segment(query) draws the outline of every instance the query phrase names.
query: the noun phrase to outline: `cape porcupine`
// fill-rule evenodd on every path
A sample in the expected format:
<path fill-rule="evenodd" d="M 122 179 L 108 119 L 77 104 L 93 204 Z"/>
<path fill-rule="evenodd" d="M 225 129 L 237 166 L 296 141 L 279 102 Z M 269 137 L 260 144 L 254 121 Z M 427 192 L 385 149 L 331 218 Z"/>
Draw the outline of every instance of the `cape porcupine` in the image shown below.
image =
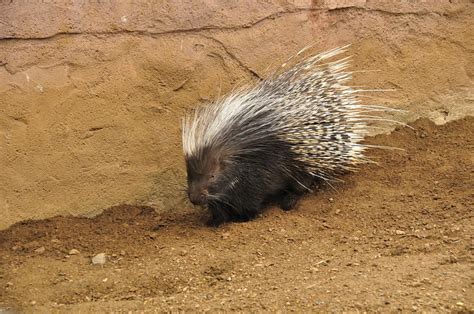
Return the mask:
<path fill-rule="evenodd" d="M 369 161 L 363 154 L 368 146 L 360 143 L 368 129 L 368 120 L 377 119 L 366 112 L 384 110 L 385 107 L 362 105 L 355 94 L 359 91 L 343 84 L 351 78 L 351 72 L 347 72 L 348 57 L 331 62 L 327 60 L 344 52 L 347 46 L 306 58 L 288 70 L 262 81 L 255 87 L 234 92 L 225 98 L 208 106 L 198 108 L 184 118 L 182 139 L 187 171 L 188 196 L 192 204 L 206 206 L 212 215 L 210 223 L 215 226 L 227 221 L 244 221 L 254 218 L 270 200 L 276 201 L 284 211 L 294 207 L 300 197 L 311 188 L 316 180 L 328 181 L 338 174 L 352 169 L 358 164 Z"/>

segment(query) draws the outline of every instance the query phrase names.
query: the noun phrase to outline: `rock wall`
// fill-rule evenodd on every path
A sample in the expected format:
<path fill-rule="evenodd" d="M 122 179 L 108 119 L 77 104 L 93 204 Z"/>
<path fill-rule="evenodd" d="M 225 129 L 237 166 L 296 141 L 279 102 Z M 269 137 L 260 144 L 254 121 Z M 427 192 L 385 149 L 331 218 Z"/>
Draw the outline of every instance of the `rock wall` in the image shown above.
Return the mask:
<path fill-rule="evenodd" d="M 469 1 L 381 1 L 359 0 L 335 1 L 278 0 L 252 1 L 209 0 L 151 1 L 0 1 L 0 177 L 0 229 L 22 220 L 42 218 L 60 214 L 92 215 L 109 206 L 121 203 L 143 203 L 153 205 L 158 210 L 172 210 L 180 207 L 184 174 L 180 145 L 180 120 L 185 109 L 210 100 L 238 85 L 255 82 L 308 44 L 315 44 L 314 52 L 350 43 L 354 70 L 378 70 L 356 74 L 353 84 L 377 88 L 394 88 L 397 92 L 374 95 L 377 102 L 410 111 L 399 118 L 410 121 L 423 116 L 442 123 L 474 113 L 474 5 Z"/>

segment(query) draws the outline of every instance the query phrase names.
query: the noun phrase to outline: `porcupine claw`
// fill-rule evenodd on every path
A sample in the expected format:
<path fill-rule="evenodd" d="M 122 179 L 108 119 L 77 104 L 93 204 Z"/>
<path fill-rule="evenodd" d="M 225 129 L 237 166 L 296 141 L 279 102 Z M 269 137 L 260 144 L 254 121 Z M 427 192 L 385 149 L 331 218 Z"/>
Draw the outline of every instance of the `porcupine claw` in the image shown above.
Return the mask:
<path fill-rule="evenodd" d="M 279 203 L 280 208 L 285 211 L 288 211 L 294 209 L 296 206 L 300 197 L 298 195 L 291 193 L 286 193 L 281 199 Z"/>

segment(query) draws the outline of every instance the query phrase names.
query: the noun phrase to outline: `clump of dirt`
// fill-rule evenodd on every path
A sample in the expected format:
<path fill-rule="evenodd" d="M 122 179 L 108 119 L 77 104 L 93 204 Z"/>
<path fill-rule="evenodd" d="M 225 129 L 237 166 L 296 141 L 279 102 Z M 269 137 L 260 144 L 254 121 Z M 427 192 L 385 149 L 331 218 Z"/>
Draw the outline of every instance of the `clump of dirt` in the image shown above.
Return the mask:
<path fill-rule="evenodd" d="M 375 150 L 370 153 L 380 164 L 364 166 L 359 172 L 344 177 L 344 182 L 335 186 L 336 190 L 325 188 L 304 199 L 298 209 L 287 213 L 273 207 L 252 222 L 228 224 L 216 229 L 205 227 L 205 214 L 193 208 L 183 208 L 172 212 L 157 214 L 153 208 L 125 205 L 111 208 L 95 218 L 60 217 L 44 220 L 19 223 L 0 233 L 0 308 L 11 308 L 29 312 L 58 310 L 62 311 L 171 310 L 234 310 L 273 311 L 277 309 L 300 311 L 393 311 L 400 310 L 469 312 L 474 310 L 472 256 L 474 185 L 473 149 L 474 118 L 467 118 L 438 127 L 426 120 L 417 121 L 412 128 L 399 129 L 390 135 L 378 136 L 369 140 L 373 144 L 400 147 L 405 151 Z M 104 265 L 92 265 L 91 258 L 98 253 L 106 253 L 107 259 Z"/>

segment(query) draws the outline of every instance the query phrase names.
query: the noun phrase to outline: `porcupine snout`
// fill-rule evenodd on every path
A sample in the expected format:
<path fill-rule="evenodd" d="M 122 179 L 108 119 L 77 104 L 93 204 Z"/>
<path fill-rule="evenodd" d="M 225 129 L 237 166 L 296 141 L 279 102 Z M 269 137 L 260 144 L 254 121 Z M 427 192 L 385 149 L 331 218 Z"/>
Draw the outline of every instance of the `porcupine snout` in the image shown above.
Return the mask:
<path fill-rule="evenodd" d="M 204 206 L 207 204 L 208 196 L 208 192 L 207 190 L 199 189 L 189 189 L 188 192 L 188 197 L 192 204 L 197 205 Z"/>

